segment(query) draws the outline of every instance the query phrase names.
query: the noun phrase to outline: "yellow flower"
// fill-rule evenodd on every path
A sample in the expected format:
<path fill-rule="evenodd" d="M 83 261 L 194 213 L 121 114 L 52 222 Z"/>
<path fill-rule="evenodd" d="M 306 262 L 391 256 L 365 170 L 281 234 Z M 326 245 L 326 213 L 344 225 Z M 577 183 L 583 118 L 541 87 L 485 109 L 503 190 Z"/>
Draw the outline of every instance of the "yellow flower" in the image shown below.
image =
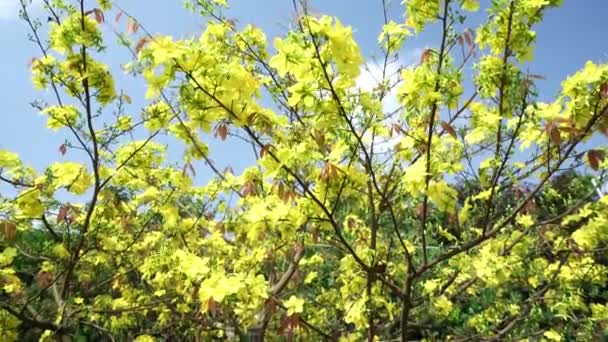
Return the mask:
<path fill-rule="evenodd" d="M 304 302 L 304 300 L 296 297 L 297 296 L 292 295 L 290 298 L 283 303 L 287 309 L 287 314 L 290 316 L 299 313 L 303 312 Z"/>

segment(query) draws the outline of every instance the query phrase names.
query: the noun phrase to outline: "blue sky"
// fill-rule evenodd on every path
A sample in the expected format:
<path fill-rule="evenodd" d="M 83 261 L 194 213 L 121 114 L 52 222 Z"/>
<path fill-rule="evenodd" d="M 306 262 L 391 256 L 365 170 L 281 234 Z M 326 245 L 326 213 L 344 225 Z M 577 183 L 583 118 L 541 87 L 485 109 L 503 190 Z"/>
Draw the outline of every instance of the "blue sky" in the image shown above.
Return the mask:
<path fill-rule="evenodd" d="M 57 160 L 78 159 L 75 155 L 60 156 L 58 148 L 68 136 L 65 131 L 54 132 L 46 129 L 46 119 L 28 104 L 35 99 L 51 99 L 47 93 L 35 91 L 30 82 L 30 75 L 27 64 L 30 59 L 41 55 L 34 45 L 27 40 L 28 28 L 17 16 L 18 0 L 0 0 L 0 45 L 2 49 L 0 56 L 0 148 L 18 152 L 24 161 L 40 169 Z M 549 11 L 544 22 L 536 27 L 538 35 L 535 61 L 528 65 L 530 72 L 545 75 L 547 79 L 539 82 L 542 98 L 548 100 L 556 93 L 563 78 L 581 68 L 588 59 L 598 62 L 608 61 L 608 22 L 604 19 L 608 10 L 608 0 L 566 0 L 561 8 Z M 162 33 L 180 37 L 200 34 L 204 24 L 202 19 L 183 9 L 181 0 L 115 0 L 119 5 L 134 15 L 153 33 Z M 339 17 L 343 23 L 354 26 L 355 36 L 367 58 L 377 52 L 376 41 L 382 22 L 381 0 L 312 0 L 312 10 Z M 292 13 L 291 0 L 232 0 L 227 15 L 238 19 L 240 25 L 252 23 L 262 27 L 271 38 L 283 32 Z M 235 168 L 239 169 L 249 162 L 239 157 L 244 146 L 211 141 L 212 149 L 218 150 L 212 156 L 219 164 L 236 163 Z M 417 59 L 422 48 L 437 46 L 439 38 L 437 32 L 430 30 L 412 42 L 406 43 L 402 55 L 403 60 Z M 127 90 L 133 99 L 142 98 L 145 90 L 142 84 L 121 74 L 117 79 L 118 86 Z M 128 61 L 128 55 L 123 51 L 110 50 L 105 61 L 116 67 Z M 389 15 L 394 21 L 401 21 L 403 9 L 399 1 L 393 1 Z M 33 14 L 43 14 L 39 8 L 33 10 Z M 113 37 L 108 35 L 108 45 L 112 45 Z M 108 14 L 107 21 L 111 23 L 114 15 Z M 132 111 L 137 114 L 135 106 Z"/>

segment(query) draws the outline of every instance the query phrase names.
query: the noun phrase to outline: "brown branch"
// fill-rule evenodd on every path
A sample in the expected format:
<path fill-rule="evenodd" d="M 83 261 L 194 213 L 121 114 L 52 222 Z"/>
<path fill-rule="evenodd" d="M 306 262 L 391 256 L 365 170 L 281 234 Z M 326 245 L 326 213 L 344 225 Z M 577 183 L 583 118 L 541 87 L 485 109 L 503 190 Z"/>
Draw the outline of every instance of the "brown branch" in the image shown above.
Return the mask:
<path fill-rule="evenodd" d="M 300 247 L 296 249 L 294 255 L 287 269 L 283 274 L 276 284 L 271 287 L 270 292 L 273 296 L 275 296 L 282 292 L 295 273 L 297 269 L 299 262 L 304 254 L 304 247 Z"/>
<path fill-rule="evenodd" d="M 61 241 L 61 239 L 51 226 L 47 219 L 45 215 L 44 214 L 41 218 L 41 220 L 43 223 L 43 225 L 45 228 L 51 235 L 55 241 Z"/>
<path fill-rule="evenodd" d="M 57 334 L 64 334 L 70 331 L 65 327 L 57 325 L 49 321 L 41 321 L 33 319 L 27 316 L 23 313 L 15 310 L 9 305 L 2 305 L 0 308 L 4 310 L 22 322 L 20 323 L 26 327 L 39 329 L 44 330 L 49 330 L 54 332 Z"/>
<path fill-rule="evenodd" d="M 429 201 L 428 193 L 431 179 L 431 150 L 433 135 L 435 127 L 435 115 L 439 108 L 438 100 L 435 100 L 432 105 L 430 111 L 430 118 L 428 127 L 426 147 L 426 161 L 425 190 L 423 202 L 422 216 L 421 231 L 420 230 L 422 244 L 423 260 L 426 265 L 428 261 L 426 239 L 426 229 L 428 217 Z M 448 33 L 448 13 L 450 0 L 445 0 L 444 4 L 442 20 L 442 36 L 437 69 L 436 73 L 438 78 L 435 84 L 435 90 L 436 92 L 440 90 L 440 78 L 442 74 L 443 62 L 444 62 L 446 45 Z"/>
<path fill-rule="evenodd" d="M 353 248 L 348 242 L 342 233 L 340 226 L 336 221 L 329 209 L 323 203 L 310 189 L 308 184 L 293 170 L 281 162 L 281 161 L 271 149 L 266 153 L 275 161 L 278 162 L 287 173 L 296 180 L 302 188 L 304 193 L 323 211 L 330 223 L 340 243 L 345 247 L 356 262 L 367 272 L 370 268 L 358 255 Z M 196 88 L 210 98 L 229 114 L 234 117 L 237 117 L 233 110 L 225 104 L 213 94 L 200 84 L 190 71 L 186 70 L 177 59 L 173 59 L 176 64 L 192 82 Z M 258 136 L 255 135 L 253 131 L 247 124 L 242 127 L 250 137 L 259 147 L 263 147 L 264 145 Z M 400 288 L 382 276 L 377 277 L 397 294 L 401 296 L 402 292 Z"/>
<path fill-rule="evenodd" d="M 508 59 L 511 53 L 509 49 L 512 31 L 514 10 L 515 0 L 511 0 L 509 8 L 509 14 L 507 22 L 507 31 L 505 40 L 505 46 L 502 61 L 502 69 L 501 82 L 499 88 L 499 121 L 496 136 L 496 146 L 494 156 L 495 163 L 499 159 L 502 148 L 502 136 L 505 95 L 505 88 L 507 80 L 507 73 Z M 504 158 L 501 166 L 498 168 L 494 165 L 491 186 L 491 191 L 487 203 L 487 207 L 484 222 L 483 232 L 487 231 L 488 221 L 492 210 L 492 206 L 495 194 L 496 186 L 506 163 L 509 158 L 509 153 L 507 153 Z M 509 147 L 511 148 L 515 140 L 516 133 L 514 134 Z M 521 116 L 518 124 L 518 128 L 520 127 L 522 120 Z M 525 94 L 524 96 L 524 105 L 525 103 Z M 525 112 L 525 105 L 523 110 Z"/>
<path fill-rule="evenodd" d="M 595 112 L 585 128 L 578 138 L 569 147 L 562 158 L 557 163 L 556 167 L 544 177 L 541 181 L 516 208 L 492 229 L 488 231 L 484 234 L 452 250 L 447 252 L 430 262 L 423 265 L 416 271 L 416 275 L 420 275 L 432 268 L 441 262 L 461 253 L 468 251 L 497 234 L 513 220 L 519 213 L 538 193 L 563 162 L 568 158 L 575 148 L 589 133 L 593 127 L 606 112 L 608 104 L 600 111 L 597 110 L 598 101 Z"/>
<path fill-rule="evenodd" d="M 28 14 L 28 12 L 24 1 L 20 1 L 22 9 L 23 16 L 33 34 L 36 43 L 42 52 L 43 56 L 47 57 L 48 55 L 47 49 L 42 45 L 42 41 L 39 36 L 37 27 L 32 21 Z M 93 158 L 90 150 L 76 130 L 73 125 L 66 120 L 68 127 L 79 143 L 84 151 L 88 154 L 91 159 Z M 63 107 L 63 102 L 61 98 L 57 84 L 54 77 L 48 77 L 54 94 L 58 104 Z M 52 12 L 55 17 L 56 15 L 53 11 L 51 6 L 47 6 Z M 58 18 L 56 22 L 59 22 Z"/>
<path fill-rule="evenodd" d="M 72 275 L 75 267 L 79 260 L 81 251 L 86 240 L 86 234 L 90 227 L 92 218 L 98 199 L 101 188 L 101 182 L 99 170 L 100 163 L 98 143 L 95 130 L 93 126 L 93 121 L 92 98 L 91 98 L 89 81 L 87 73 L 87 52 L 86 45 L 81 45 L 81 56 L 83 63 L 81 73 L 83 77 L 82 81 L 82 85 L 84 89 L 85 99 L 86 119 L 90 137 L 92 142 L 92 157 L 91 162 L 94 175 L 94 186 L 93 191 L 83 224 L 82 229 L 81 236 L 75 249 L 71 255 L 61 293 L 63 298 L 67 298 Z M 85 17 L 84 0 L 80 0 L 81 29 L 84 33 L 86 29 L 85 24 Z"/>

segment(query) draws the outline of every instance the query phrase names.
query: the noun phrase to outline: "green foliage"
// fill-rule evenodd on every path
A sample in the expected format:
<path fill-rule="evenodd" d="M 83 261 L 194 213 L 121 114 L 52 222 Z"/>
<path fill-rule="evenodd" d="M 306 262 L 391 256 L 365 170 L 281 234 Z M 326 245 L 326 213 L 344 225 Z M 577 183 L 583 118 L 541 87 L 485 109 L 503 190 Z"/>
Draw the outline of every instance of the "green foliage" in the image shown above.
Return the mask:
<path fill-rule="evenodd" d="M 136 18 L 104 1 L 82 1 L 75 7 L 63 1 L 49 1 L 49 41 L 39 40 L 42 56 L 31 63 L 33 84 L 54 94 L 56 103 L 40 106 L 49 128 L 67 135 L 60 151 L 66 158 L 41 171 L 28 166 L 14 153 L 0 150 L 0 180 L 15 191 L 0 195 L 0 334 L 1 340 L 72 338 L 76 340 L 293 340 L 483 340 L 602 340 L 608 328 L 607 287 L 608 197 L 598 195 L 592 180 L 605 177 L 605 147 L 590 144 L 590 138 L 608 128 L 608 66 L 589 63 L 564 81 L 561 92 L 551 104 L 537 101 L 536 75 L 525 73 L 536 38 L 534 27 L 559 0 L 494 0 L 487 7 L 488 20 L 475 30 L 459 31 L 469 12 L 479 11 L 479 0 L 405 1 L 405 22 L 386 21 L 377 40 L 386 57 L 381 78 L 371 91 L 357 86 L 366 61 L 352 35 L 353 29 L 336 18 L 312 15 L 294 1 L 297 16 L 290 31 L 270 41 L 258 27 L 239 24 L 222 16 L 227 1 L 186 1 L 186 7 L 207 19 L 202 35 L 183 39 L 149 34 Z M 105 45 L 111 42 L 100 27 L 111 14 L 128 29 L 117 33 L 118 43 L 134 55 L 123 68 L 148 84 L 142 108 L 136 108 L 127 89 L 120 89 L 104 61 Z M 424 51 L 418 64 L 401 67 L 396 81 L 390 77 L 391 56 L 400 52 L 409 37 L 432 25 L 440 28 L 439 44 Z M 209 157 L 212 139 L 253 147 L 255 163 L 241 172 L 220 169 Z M 388 113 L 382 101 L 395 93 L 401 108 Z M 169 159 L 168 146 L 183 149 L 183 160 Z M 25 10 L 23 17 L 39 37 L 42 32 Z"/>

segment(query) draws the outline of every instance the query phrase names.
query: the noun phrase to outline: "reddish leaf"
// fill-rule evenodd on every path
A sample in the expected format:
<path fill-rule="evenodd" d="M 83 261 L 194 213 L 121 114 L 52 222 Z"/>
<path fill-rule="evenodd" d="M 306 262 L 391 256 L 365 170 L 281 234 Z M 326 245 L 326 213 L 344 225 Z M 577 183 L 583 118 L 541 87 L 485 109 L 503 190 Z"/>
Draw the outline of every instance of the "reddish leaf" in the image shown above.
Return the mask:
<path fill-rule="evenodd" d="M 600 86 L 600 96 L 603 98 L 608 98 L 608 83 L 605 83 Z"/>
<path fill-rule="evenodd" d="M 40 288 L 47 288 L 51 283 L 53 279 L 53 275 L 51 272 L 40 270 L 37 274 L 35 278 L 36 282 Z"/>
<path fill-rule="evenodd" d="M 424 214 L 424 206 L 421 204 L 417 206 L 415 210 L 415 213 L 417 217 L 422 218 L 422 217 Z"/>
<path fill-rule="evenodd" d="M 0 227 L 2 228 L 0 231 L 4 236 L 6 240 L 10 241 L 13 240 L 16 234 L 16 228 L 15 224 L 9 221 L 2 221 L 4 222 L 0 222 Z"/>
<path fill-rule="evenodd" d="M 120 20 L 123 14 L 122 10 L 121 12 L 120 10 L 116 15 L 114 21 L 116 23 L 118 23 Z"/>
<path fill-rule="evenodd" d="M 448 216 L 448 224 L 452 225 L 456 225 L 458 222 L 458 217 L 457 215 L 453 213 L 449 213 Z"/>
<path fill-rule="evenodd" d="M 263 146 L 260 151 L 260 157 L 264 157 L 270 150 L 273 146 L 269 144 L 267 144 Z"/>
<path fill-rule="evenodd" d="M 274 190 L 282 201 L 285 203 L 287 203 L 294 199 L 295 199 L 295 192 L 282 181 L 278 181 L 274 186 Z"/>
<path fill-rule="evenodd" d="M 446 132 L 451 135 L 454 139 L 457 139 L 457 134 L 453 127 L 448 123 L 444 121 L 441 121 L 441 125 L 445 132 Z"/>
<path fill-rule="evenodd" d="M 397 134 L 402 134 L 403 132 L 403 131 L 400 124 L 396 123 L 393 123 L 391 126 L 390 131 L 391 137 L 393 134 L 393 132 Z"/>
<path fill-rule="evenodd" d="M 420 63 L 421 64 L 422 64 L 426 63 L 429 59 L 431 55 L 432 51 L 430 48 L 428 48 L 424 50 L 421 56 Z"/>
<path fill-rule="evenodd" d="M 546 127 L 546 130 L 552 144 L 559 145 L 561 144 L 561 134 L 558 127 L 556 125 L 552 123 L 548 123 Z"/>
<path fill-rule="evenodd" d="M 137 33 L 137 32 L 139 28 L 139 24 L 136 20 L 131 17 L 128 18 L 127 27 L 127 33 L 132 34 Z"/>
<path fill-rule="evenodd" d="M 143 48 L 150 40 L 148 37 L 144 37 L 140 39 L 136 45 L 135 50 L 136 53 L 139 53 Z"/>
<path fill-rule="evenodd" d="M 209 298 L 206 302 L 205 304 L 208 312 L 209 312 L 213 315 L 215 315 L 217 312 L 219 308 L 219 303 L 214 300 L 213 298 Z"/>
<path fill-rule="evenodd" d="M 466 43 L 469 47 L 473 47 L 474 43 L 474 36 L 473 32 L 469 29 L 467 29 L 464 33 L 464 38 Z"/>
<path fill-rule="evenodd" d="M 468 53 L 475 57 L 477 56 L 477 54 L 475 50 L 475 36 L 474 31 L 470 29 L 466 29 L 464 33 L 463 34 L 465 41 L 466 45 L 470 48 L 469 49 Z"/>
<path fill-rule="evenodd" d="M 591 168 L 596 171 L 600 168 L 600 163 L 604 160 L 605 154 L 605 152 L 600 150 L 589 150 L 587 153 L 588 161 L 590 165 Z"/>
<path fill-rule="evenodd" d="M 327 162 L 326 162 L 321 172 L 320 177 L 323 181 L 329 181 L 337 177 L 338 173 L 337 167 L 331 163 Z"/>
<path fill-rule="evenodd" d="M 244 184 L 242 192 L 243 192 L 243 196 L 247 197 L 247 196 L 251 195 L 255 195 L 256 191 L 256 187 L 253 181 L 249 181 Z"/>
<path fill-rule="evenodd" d="M 62 222 L 66 221 L 69 207 L 67 206 L 62 206 L 59 211 L 58 215 L 57 216 L 57 224 L 59 224 Z"/>
<path fill-rule="evenodd" d="M 61 144 L 59 148 L 59 152 L 63 155 L 65 155 L 67 152 L 67 145 L 65 144 Z"/>
<path fill-rule="evenodd" d="M 102 10 L 98 8 L 95 8 L 93 11 L 94 16 L 97 23 L 101 24 L 105 22 L 105 18 Z"/>
<path fill-rule="evenodd" d="M 228 128 L 226 124 L 225 123 L 221 123 L 217 125 L 216 124 L 214 136 L 217 138 L 219 137 L 222 141 L 226 140 L 226 139 L 228 135 Z"/>

